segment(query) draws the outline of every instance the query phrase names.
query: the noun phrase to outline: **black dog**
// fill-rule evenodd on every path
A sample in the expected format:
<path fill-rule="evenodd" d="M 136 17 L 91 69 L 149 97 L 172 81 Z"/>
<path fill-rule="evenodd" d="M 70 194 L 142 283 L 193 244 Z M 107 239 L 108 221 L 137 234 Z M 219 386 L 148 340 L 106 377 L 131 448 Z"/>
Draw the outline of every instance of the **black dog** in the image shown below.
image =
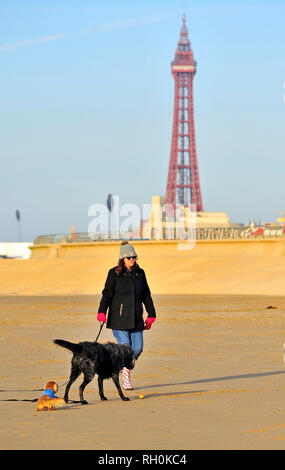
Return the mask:
<path fill-rule="evenodd" d="M 69 381 L 66 387 L 64 398 L 65 402 L 68 403 L 68 395 L 70 387 L 80 374 L 84 373 L 84 379 L 79 388 L 80 404 L 89 404 L 83 397 L 83 392 L 88 383 L 93 379 L 96 373 L 98 376 L 99 393 L 101 400 L 108 400 L 104 395 L 103 384 L 104 379 L 112 378 L 115 385 L 122 400 L 126 401 L 130 400 L 122 392 L 119 380 L 119 373 L 123 367 L 130 369 L 134 369 L 134 354 L 132 348 L 127 344 L 117 344 L 110 342 L 104 344 L 89 342 L 72 343 L 64 340 L 56 339 L 54 343 L 73 352 L 73 356 L 71 362 L 71 371 Z"/>

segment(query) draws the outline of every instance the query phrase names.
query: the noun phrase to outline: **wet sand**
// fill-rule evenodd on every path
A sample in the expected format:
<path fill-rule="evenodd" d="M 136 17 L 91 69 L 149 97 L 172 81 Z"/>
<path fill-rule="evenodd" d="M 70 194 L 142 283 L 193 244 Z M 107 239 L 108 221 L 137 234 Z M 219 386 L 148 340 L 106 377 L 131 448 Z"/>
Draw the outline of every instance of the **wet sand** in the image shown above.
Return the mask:
<path fill-rule="evenodd" d="M 36 398 L 40 393 L 33 390 L 42 388 L 47 380 L 56 380 L 61 386 L 69 377 L 71 353 L 54 345 L 52 339 L 61 338 L 76 342 L 95 339 L 99 329 L 96 314 L 99 296 L 0 296 L 1 351 L 0 382 L 1 416 L 0 449 L 187 449 L 283 449 L 285 440 L 285 369 L 283 360 L 285 336 L 284 326 L 285 314 L 285 297 L 236 295 L 153 295 L 159 318 L 152 329 L 144 334 L 145 349 L 132 374 L 135 390 L 126 393 L 132 401 L 123 403 L 118 396 L 112 381 L 105 381 L 106 402 L 100 402 L 96 379 L 87 386 L 85 395 L 90 405 L 70 404 L 64 409 L 51 412 L 36 412 L 36 403 L 21 401 L 7 401 L 11 399 L 22 400 Z M 70 399 L 77 400 L 80 377 L 71 388 Z M 99 340 L 105 342 L 113 339 L 111 331 L 104 328 Z M 139 393 L 145 393 L 145 400 L 138 399 Z M 56 395 L 64 396 L 63 386 Z"/>

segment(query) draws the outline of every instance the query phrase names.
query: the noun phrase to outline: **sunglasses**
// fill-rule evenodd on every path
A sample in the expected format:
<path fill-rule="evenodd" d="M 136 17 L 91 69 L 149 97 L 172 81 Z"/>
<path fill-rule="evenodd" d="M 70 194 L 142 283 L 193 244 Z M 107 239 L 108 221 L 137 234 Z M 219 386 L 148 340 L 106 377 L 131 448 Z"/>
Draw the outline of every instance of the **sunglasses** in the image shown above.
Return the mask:
<path fill-rule="evenodd" d="M 133 259 L 136 260 L 137 258 L 137 256 L 131 256 L 129 257 L 125 257 L 129 260 Z"/>

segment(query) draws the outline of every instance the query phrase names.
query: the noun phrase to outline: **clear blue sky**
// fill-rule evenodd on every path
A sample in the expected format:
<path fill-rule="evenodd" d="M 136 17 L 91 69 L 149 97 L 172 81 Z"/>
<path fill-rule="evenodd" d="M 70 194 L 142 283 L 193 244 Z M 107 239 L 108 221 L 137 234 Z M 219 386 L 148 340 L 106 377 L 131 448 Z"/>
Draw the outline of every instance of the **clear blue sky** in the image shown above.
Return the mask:
<path fill-rule="evenodd" d="M 90 220 L 88 209 L 92 203 L 104 203 L 108 193 L 119 195 L 121 203 L 149 204 L 153 195 L 164 195 L 170 154 L 174 88 L 170 68 L 179 36 L 182 14 L 186 12 L 190 40 L 198 67 L 194 85 L 195 118 L 198 156 L 204 211 L 226 211 L 232 221 L 245 223 L 254 218 L 263 222 L 274 221 L 285 208 L 285 132 L 285 88 L 284 29 L 285 1 L 260 1 L 148 0 L 140 1 L 64 0 L 0 0 L 0 142 L 1 164 L 0 205 L 0 241 L 18 241 L 15 209 L 21 210 L 23 239 L 30 242 L 39 234 L 68 232 L 72 223 L 78 231 L 87 231 Z"/>

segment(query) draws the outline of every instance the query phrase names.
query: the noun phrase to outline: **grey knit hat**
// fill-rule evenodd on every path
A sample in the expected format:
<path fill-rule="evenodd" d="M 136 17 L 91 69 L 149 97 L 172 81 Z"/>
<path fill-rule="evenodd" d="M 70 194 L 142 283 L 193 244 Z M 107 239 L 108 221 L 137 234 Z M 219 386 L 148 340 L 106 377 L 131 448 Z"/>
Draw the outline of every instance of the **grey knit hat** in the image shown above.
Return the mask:
<path fill-rule="evenodd" d="M 122 244 L 121 243 L 120 250 L 120 254 L 119 259 L 122 259 L 126 257 L 137 256 L 137 254 L 133 246 L 127 242 L 128 243 Z"/>

